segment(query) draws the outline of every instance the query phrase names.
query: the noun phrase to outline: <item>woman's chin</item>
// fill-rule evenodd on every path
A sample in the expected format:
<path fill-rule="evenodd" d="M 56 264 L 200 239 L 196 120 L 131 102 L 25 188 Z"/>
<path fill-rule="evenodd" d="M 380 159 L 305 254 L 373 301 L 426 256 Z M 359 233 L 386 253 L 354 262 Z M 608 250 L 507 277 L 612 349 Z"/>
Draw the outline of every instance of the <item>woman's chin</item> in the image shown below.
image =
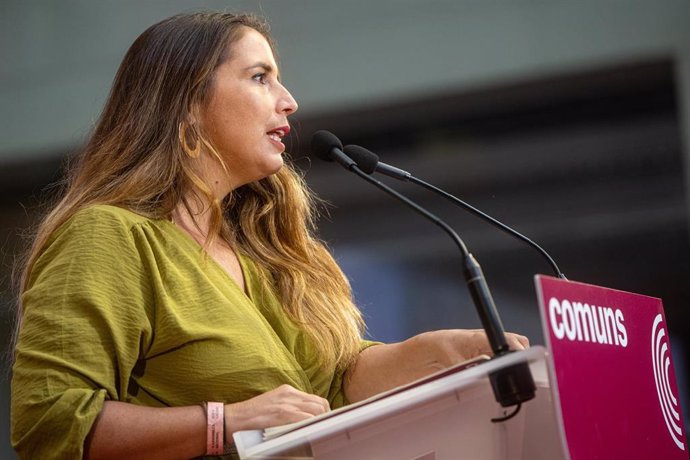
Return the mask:
<path fill-rule="evenodd" d="M 279 162 L 278 160 L 273 167 L 271 172 L 269 175 L 277 174 L 284 165 L 284 159 L 282 155 L 282 153 L 279 157 L 278 155 Z"/>
<path fill-rule="evenodd" d="M 273 175 L 277 173 L 281 170 L 284 165 L 284 162 L 281 155 L 279 162 L 275 162 L 274 164 L 266 165 L 262 172 L 263 172 L 262 176 L 257 180 L 260 180 Z"/>

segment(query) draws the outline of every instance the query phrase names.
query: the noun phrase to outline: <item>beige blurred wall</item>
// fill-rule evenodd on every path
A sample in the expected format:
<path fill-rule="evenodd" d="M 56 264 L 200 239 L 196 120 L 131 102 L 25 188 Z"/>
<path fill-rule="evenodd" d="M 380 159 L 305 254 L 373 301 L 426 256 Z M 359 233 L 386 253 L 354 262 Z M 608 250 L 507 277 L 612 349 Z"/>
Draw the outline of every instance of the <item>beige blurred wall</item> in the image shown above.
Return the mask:
<path fill-rule="evenodd" d="M 282 61 L 284 79 L 300 103 L 302 113 L 373 105 L 386 101 L 497 84 L 503 82 L 658 56 L 672 56 L 678 63 L 680 83 L 686 96 L 690 83 L 690 4 L 685 0 L 608 0 L 428 1 L 403 0 L 371 1 L 200 1 L 30 1 L 4 0 L 0 9 L 0 162 L 30 155 L 46 155 L 72 147 L 82 141 L 102 105 L 117 66 L 127 47 L 148 25 L 174 13 L 199 9 L 251 10 L 263 13 L 272 22 Z"/>

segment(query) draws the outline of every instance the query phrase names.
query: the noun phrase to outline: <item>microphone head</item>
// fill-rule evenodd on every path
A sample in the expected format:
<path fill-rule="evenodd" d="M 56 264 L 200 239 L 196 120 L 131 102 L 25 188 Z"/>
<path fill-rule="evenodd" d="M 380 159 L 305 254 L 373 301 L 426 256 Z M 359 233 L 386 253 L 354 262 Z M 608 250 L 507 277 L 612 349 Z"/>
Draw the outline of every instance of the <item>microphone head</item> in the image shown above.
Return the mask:
<path fill-rule="evenodd" d="M 338 149 L 342 150 L 343 148 L 342 142 L 335 135 L 328 131 L 324 130 L 319 130 L 313 134 L 311 141 L 311 150 L 313 155 L 315 155 L 321 159 L 327 161 L 333 161 L 333 157 L 332 153 L 334 149 Z"/>
<path fill-rule="evenodd" d="M 357 145 L 346 145 L 344 151 L 357 165 L 357 167 L 367 174 L 372 174 L 376 169 L 379 162 L 379 158 L 376 154 L 365 148 Z"/>

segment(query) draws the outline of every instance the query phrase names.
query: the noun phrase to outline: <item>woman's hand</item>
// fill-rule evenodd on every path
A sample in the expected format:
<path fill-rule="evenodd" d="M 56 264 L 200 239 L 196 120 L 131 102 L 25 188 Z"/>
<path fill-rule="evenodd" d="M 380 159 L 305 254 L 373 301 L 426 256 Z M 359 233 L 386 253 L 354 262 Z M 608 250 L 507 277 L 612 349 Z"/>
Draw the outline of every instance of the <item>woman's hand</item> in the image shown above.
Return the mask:
<path fill-rule="evenodd" d="M 432 373 L 483 354 L 492 355 L 491 347 L 483 330 L 456 330 L 433 331 L 420 334 L 400 343 L 372 346 L 361 352 L 356 362 L 347 371 L 345 378 L 345 393 L 348 401 L 355 402 L 423 377 Z M 508 345 L 513 350 L 522 350 L 529 346 L 529 340 L 521 335 L 506 333 Z"/>
<path fill-rule="evenodd" d="M 482 354 L 493 355 L 488 339 L 484 331 L 480 329 L 468 330 L 459 330 L 440 330 L 423 333 L 413 337 L 406 342 L 413 353 L 418 354 L 428 369 L 433 372 L 473 358 Z M 510 350 L 522 350 L 529 347 L 529 340 L 524 336 L 512 333 L 506 333 L 506 339 Z"/>
<path fill-rule="evenodd" d="M 232 442 L 232 433 L 243 430 L 261 429 L 296 422 L 328 411 L 330 407 L 327 400 L 318 396 L 300 391 L 289 385 L 285 384 L 275 389 L 245 401 L 226 405 L 224 412 L 226 427 L 226 442 Z"/>
<path fill-rule="evenodd" d="M 116 401 L 105 401 L 104 406 L 91 431 L 85 445 L 86 457 L 92 459 L 128 458 L 169 459 L 198 457 L 206 451 L 206 415 L 199 406 L 152 408 Z M 258 429 L 294 422 L 329 411 L 328 401 L 320 397 L 302 392 L 288 385 L 283 385 L 275 389 L 245 401 L 225 405 L 226 442 L 233 443 L 232 433 L 239 430 Z"/>

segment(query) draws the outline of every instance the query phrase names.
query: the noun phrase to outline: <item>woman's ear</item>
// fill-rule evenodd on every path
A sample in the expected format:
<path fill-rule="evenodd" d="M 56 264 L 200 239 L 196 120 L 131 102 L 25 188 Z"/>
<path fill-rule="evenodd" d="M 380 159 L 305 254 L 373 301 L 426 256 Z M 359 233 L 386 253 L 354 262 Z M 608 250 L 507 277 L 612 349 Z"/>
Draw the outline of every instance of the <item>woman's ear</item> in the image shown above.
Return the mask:
<path fill-rule="evenodd" d="M 195 126 L 201 126 L 203 121 L 202 112 L 202 102 L 193 102 L 185 118 L 188 124 Z"/>
<path fill-rule="evenodd" d="M 186 110 L 182 114 L 181 121 L 180 123 L 186 128 L 190 128 L 195 130 L 199 126 L 197 126 L 201 119 L 200 115 L 201 111 L 200 111 L 197 103 L 191 102 Z"/>

